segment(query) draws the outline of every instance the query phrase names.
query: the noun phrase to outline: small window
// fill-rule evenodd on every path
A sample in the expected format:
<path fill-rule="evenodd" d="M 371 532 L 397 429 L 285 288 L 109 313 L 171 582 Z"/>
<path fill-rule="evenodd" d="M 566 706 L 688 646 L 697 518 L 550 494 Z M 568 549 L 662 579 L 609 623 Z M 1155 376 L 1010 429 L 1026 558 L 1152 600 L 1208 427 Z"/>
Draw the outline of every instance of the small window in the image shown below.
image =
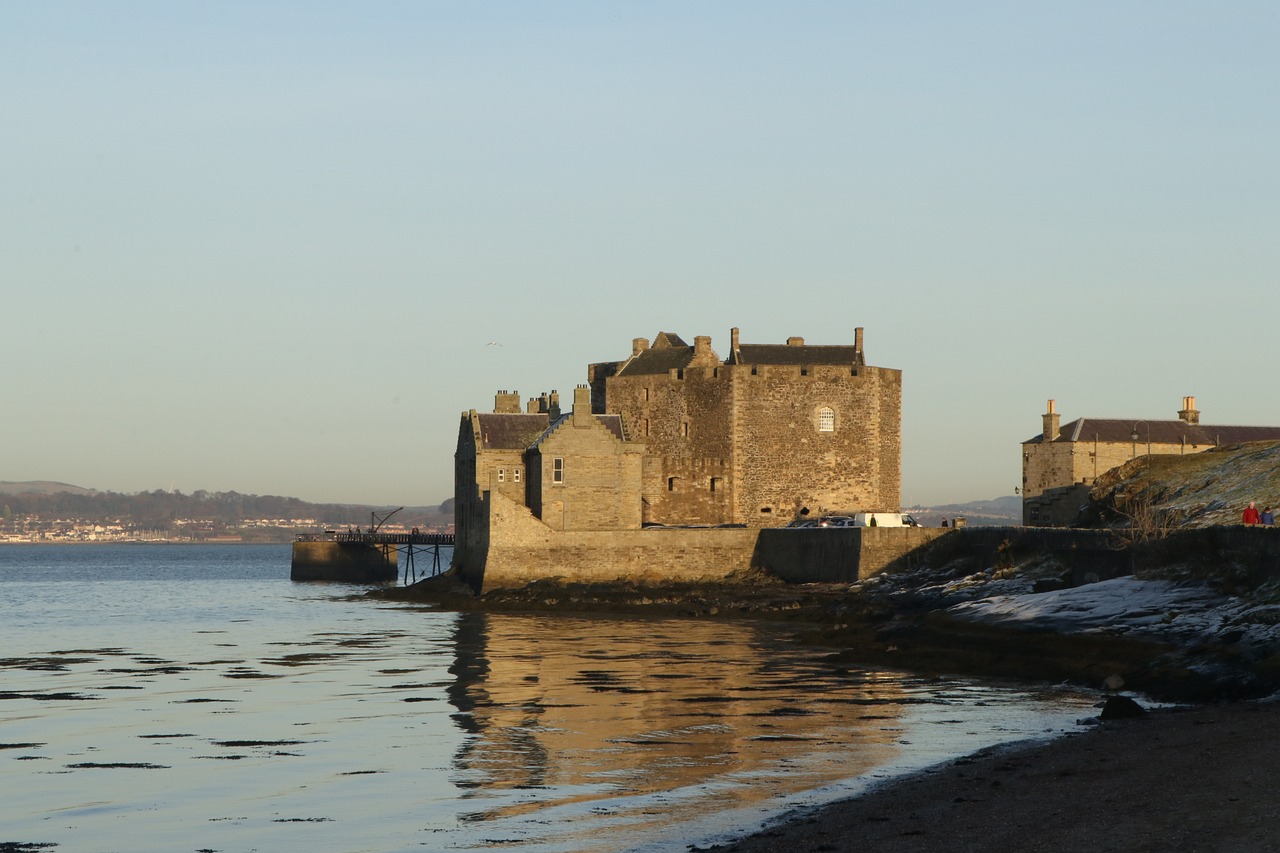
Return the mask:
<path fill-rule="evenodd" d="M 505 482 L 505 469 L 501 468 L 497 470 L 498 480 L 499 483 Z"/>
<path fill-rule="evenodd" d="M 561 484 L 564 482 L 564 462 L 563 458 L 553 458 L 552 477 L 553 484 Z"/>
<path fill-rule="evenodd" d="M 835 428 L 835 414 L 834 410 L 828 407 L 822 407 L 818 413 L 818 432 L 834 432 Z"/>
<path fill-rule="evenodd" d="M 722 478 L 718 477 L 712 477 L 710 480 L 710 492 L 715 493 L 720 490 Z"/>
<path fill-rule="evenodd" d="M 647 436 L 649 435 L 649 419 L 645 417 L 642 421 L 642 435 Z"/>
<path fill-rule="evenodd" d="M 517 469 L 513 469 L 512 476 L 513 482 L 517 482 L 517 483 L 521 481 L 521 471 L 518 467 Z"/>
<path fill-rule="evenodd" d="M 675 490 L 677 478 L 673 477 L 669 477 L 667 481 L 667 487 L 669 492 L 674 492 Z"/>
<path fill-rule="evenodd" d="M 682 432 L 682 437 L 689 437 L 689 421 L 684 421 L 681 426 Z"/>

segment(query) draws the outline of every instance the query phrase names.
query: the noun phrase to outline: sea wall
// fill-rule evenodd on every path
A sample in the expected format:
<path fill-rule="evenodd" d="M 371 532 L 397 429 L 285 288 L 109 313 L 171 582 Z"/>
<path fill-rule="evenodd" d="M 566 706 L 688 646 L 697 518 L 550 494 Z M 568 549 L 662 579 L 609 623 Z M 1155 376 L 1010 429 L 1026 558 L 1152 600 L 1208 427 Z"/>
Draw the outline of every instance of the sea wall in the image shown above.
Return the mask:
<path fill-rule="evenodd" d="M 536 580 L 553 579 L 578 583 L 629 581 L 648 583 L 710 581 L 753 568 L 766 570 L 792 583 L 851 582 L 881 571 L 909 566 L 918 549 L 949 531 L 942 529 L 904 528 L 774 528 L 770 529 L 649 527 L 641 530 L 558 531 L 542 523 L 527 508 L 494 491 L 481 503 L 488 513 L 486 547 L 455 551 L 455 568 L 474 589 L 485 591 L 496 588 L 524 586 Z"/>
<path fill-rule="evenodd" d="M 833 582 L 853 582 L 881 572 L 910 568 L 914 565 L 922 548 L 950 531 L 942 528 L 879 528 L 854 527 L 850 528 L 776 528 L 761 530 L 752 564 L 792 583 Z"/>
<path fill-rule="evenodd" d="M 484 504 L 488 512 L 486 548 L 455 552 L 455 567 L 473 588 L 484 591 L 496 588 L 524 586 L 536 580 L 555 579 L 577 583 L 636 581 L 651 583 L 712 580 L 750 567 L 757 531 L 731 528 L 711 529 L 649 528 L 639 530 L 561 531 L 550 528 L 523 506 L 498 493 L 490 492 Z"/>
<path fill-rule="evenodd" d="M 297 581 L 321 580 L 354 583 L 374 583 L 397 580 L 397 549 L 393 546 L 381 546 L 353 543 L 342 543 L 330 541 L 297 541 L 292 544 L 291 579 Z"/>

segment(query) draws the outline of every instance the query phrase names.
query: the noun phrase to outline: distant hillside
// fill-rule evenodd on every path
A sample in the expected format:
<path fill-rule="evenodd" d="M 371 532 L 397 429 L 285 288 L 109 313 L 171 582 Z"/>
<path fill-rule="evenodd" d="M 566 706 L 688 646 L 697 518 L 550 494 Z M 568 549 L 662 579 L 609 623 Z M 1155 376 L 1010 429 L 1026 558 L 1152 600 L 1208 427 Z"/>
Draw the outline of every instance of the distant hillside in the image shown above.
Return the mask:
<path fill-rule="evenodd" d="M 99 491 L 51 481 L 0 482 L 6 523 L 17 517 L 80 519 L 91 521 L 111 520 L 164 529 L 178 519 L 196 519 L 234 526 L 247 519 L 315 520 L 333 526 L 369 526 L 375 510 L 381 518 L 396 507 L 349 504 L 317 504 L 290 497 L 199 490 L 189 494 L 160 490 L 130 494 Z M 452 523 L 452 498 L 440 506 L 405 507 L 391 518 L 392 523 L 431 528 Z"/>
<path fill-rule="evenodd" d="M 68 484 L 50 481 L 27 481 L 23 482 L 7 481 L 0 481 L 0 494 L 20 494 L 24 493 L 45 494 L 67 493 L 81 495 L 93 494 L 96 490 L 84 488 Z"/>
<path fill-rule="evenodd" d="M 923 525 L 930 527 L 939 526 L 944 518 L 951 520 L 958 516 L 964 517 L 968 526 L 1021 526 L 1022 509 L 1020 496 L 1006 496 L 990 500 L 977 500 L 968 502 L 926 507 L 918 506 L 905 510 Z"/>
<path fill-rule="evenodd" d="M 1230 445 L 1195 454 L 1141 457 L 1102 475 L 1091 490 L 1089 520 L 1097 525 L 1126 525 L 1134 522 L 1170 526 L 1195 527 L 1240 523 L 1242 512 L 1251 500 L 1259 507 L 1280 508 L 1280 441 Z"/>

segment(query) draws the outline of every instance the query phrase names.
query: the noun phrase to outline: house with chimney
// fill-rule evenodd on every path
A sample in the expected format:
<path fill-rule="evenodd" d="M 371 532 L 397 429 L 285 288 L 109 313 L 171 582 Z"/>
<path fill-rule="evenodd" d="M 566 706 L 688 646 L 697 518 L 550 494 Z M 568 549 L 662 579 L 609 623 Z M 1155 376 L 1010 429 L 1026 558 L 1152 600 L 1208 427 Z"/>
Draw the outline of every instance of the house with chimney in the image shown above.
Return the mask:
<path fill-rule="evenodd" d="M 1047 410 L 1042 416 L 1042 433 L 1022 442 L 1022 491 L 1023 524 L 1029 526 L 1071 526 L 1088 500 L 1089 490 L 1100 475 L 1141 455 L 1198 453 L 1213 447 L 1252 441 L 1280 440 L 1280 427 L 1203 425 L 1195 396 L 1184 397 L 1176 420 L 1153 420 L 1120 418 L 1080 418 L 1062 425 L 1053 399 L 1048 400 Z"/>

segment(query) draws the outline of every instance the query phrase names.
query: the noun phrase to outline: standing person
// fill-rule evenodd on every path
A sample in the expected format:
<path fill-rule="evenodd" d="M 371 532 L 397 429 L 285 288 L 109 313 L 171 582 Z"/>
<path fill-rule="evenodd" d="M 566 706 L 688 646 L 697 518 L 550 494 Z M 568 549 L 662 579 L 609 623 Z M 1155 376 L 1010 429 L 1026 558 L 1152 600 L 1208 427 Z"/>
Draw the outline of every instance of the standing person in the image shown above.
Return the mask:
<path fill-rule="evenodd" d="M 1260 515 L 1260 523 L 1267 526 L 1274 525 L 1275 522 L 1272 508 L 1268 506 L 1263 509 Z"/>
<path fill-rule="evenodd" d="M 1258 510 L 1256 509 L 1255 502 L 1251 501 L 1243 513 L 1242 520 L 1245 525 L 1257 525 L 1261 523 L 1261 518 Z"/>

